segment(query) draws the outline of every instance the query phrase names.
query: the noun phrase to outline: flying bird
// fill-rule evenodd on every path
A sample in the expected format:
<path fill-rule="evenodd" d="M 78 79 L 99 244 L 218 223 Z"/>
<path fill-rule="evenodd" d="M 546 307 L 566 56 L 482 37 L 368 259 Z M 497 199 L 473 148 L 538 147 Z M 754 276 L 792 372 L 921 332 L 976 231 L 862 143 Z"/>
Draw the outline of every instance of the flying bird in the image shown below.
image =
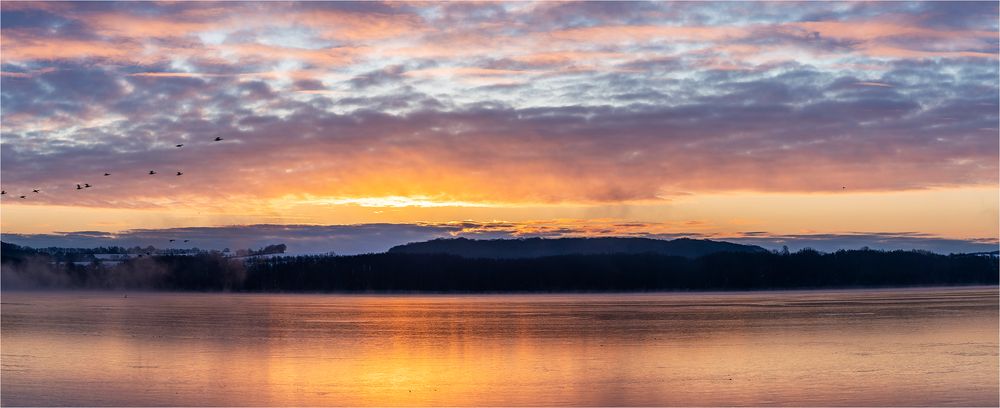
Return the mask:
<path fill-rule="evenodd" d="M 79 184 L 77 184 L 76 187 L 77 190 L 81 190 L 83 187 Z"/>
<path fill-rule="evenodd" d="M 110 173 L 105 172 L 104 175 L 105 176 L 110 176 Z"/>
<path fill-rule="evenodd" d="M 217 137 L 213 140 L 216 141 L 220 141 L 225 140 L 221 137 Z"/>
<path fill-rule="evenodd" d="M 38 193 L 41 191 L 38 189 L 33 189 L 32 192 L 34 193 Z"/>
<path fill-rule="evenodd" d="M 84 188 L 88 188 L 93 187 L 89 184 L 85 183 L 84 186 Z"/>
<path fill-rule="evenodd" d="M 187 239 L 186 239 L 182 242 L 186 242 L 185 243 L 190 241 Z"/>
<path fill-rule="evenodd" d="M 21 195 L 20 197 L 19 195 L 19 198 L 24 199 L 27 197 L 25 195 Z"/>
<path fill-rule="evenodd" d="M 177 144 L 175 147 L 179 148 L 184 146 L 184 144 Z"/>
<path fill-rule="evenodd" d="M 148 174 L 150 175 L 154 175 L 158 173 L 154 172 L 156 171 L 150 170 Z"/>
<path fill-rule="evenodd" d="M 184 175 L 183 174 L 183 173 L 179 171 L 175 174 L 178 176 Z"/>
<path fill-rule="evenodd" d="M 1 190 L 3 191 L 0 191 L 0 195 L 5 195 L 7 194 L 5 190 Z"/>
<path fill-rule="evenodd" d="M 169 242 L 175 242 L 175 239 L 170 239 Z"/>

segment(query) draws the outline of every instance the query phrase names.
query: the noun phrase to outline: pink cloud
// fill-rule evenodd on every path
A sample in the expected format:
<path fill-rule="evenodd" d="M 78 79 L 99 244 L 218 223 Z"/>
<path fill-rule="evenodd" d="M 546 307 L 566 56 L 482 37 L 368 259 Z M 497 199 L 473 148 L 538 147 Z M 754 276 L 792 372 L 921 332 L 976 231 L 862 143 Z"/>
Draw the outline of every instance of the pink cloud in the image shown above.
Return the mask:
<path fill-rule="evenodd" d="M 560 30 L 544 34 L 546 36 L 556 40 L 585 42 L 590 44 L 665 41 L 717 41 L 745 37 L 752 31 L 748 28 L 740 27 L 662 26 L 601 26 Z"/>
<path fill-rule="evenodd" d="M 869 41 L 893 37 L 918 37 L 956 39 L 974 37 L 991 38 L 996 36 L 997 31 L 975 30 L 943 30 L 921 27 L 912 23 L 902 23 L 874 20 L 876 21 L 817 21 L 788 23 L 783 26 L 792 27 L 816 32 L 825 37 L 863 41 Z"/>
<path fill-rule="evenodd" d="M 39 75 L 54 72 L 58 69 L 52 67 L 44 68 L 33 70 L 26 72 L 18 72 L 0 71 L 0 76 L 6 77 L 17 78 L 32 78 Z"/>
<path fill-rule="evenodd" d="M 891 85 L 886 83 L 876 82 L 866 81 L 862 81 L 860 82 L 856 82 L 855 85 L 864 86 L 881 87 L 885 87 L 889 88 L 894 87 Z"/>
<path fill-rule="evenodd" d="M 142 56 L 141 47 L 137 44 L 127 42 L 118 44 L 114 47 L 109 47 L 107 43 L 100 41 L 72 40 L 68 39 L 52 39 L 13 37 L 5 36 L 4 47 L 2 58 L 3 63 L 34 61 L 47 61 L 73 59 L 100 58 L 123 61 L 147 61 L 159 60 L 163 57 L 150 57 Z"/>

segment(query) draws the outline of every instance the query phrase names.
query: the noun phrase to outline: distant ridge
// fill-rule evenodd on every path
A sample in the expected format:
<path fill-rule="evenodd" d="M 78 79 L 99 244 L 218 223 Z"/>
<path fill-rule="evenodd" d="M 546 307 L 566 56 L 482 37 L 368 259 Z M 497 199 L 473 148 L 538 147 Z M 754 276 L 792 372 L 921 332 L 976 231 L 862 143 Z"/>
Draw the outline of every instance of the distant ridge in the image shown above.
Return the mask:
<path fill-rule="evenodd" d="M 437 240 L 398 247 L 387 253 L 343 256 L 262 256 L 228 257 L 217 251 L 188 254 L 159 254 L 104 262 L 98 258 L 82 262 L 70 256 L 93 253 L 56 248 L 36 249 L 1 243 L 0 248 L 0 290 L 35 289 L 98 289 L 107 290 L 129 288 L 151 290 L 277 292 L 349 292 L 353 293 L 404 292 L 456 293 L 559 292 L 599 292 L 804 289 L 970 285 L 998 285 L 998 256 L 990 254 L 961 254 L 943 255 L 922 251 L 843 250 L 828 254 L 808 249 L 793 252 L 768 252 L 757 247 L 721 242 L 685 239 L 672 241 L 620 238 L 589 239 L 461 240 Z M 723 251 L 695 257 L 699 253 L 713 250 Z M 455 255 L 465 248 L 470 252 Z"/>
<path fill-rule="evenodd" d="M 388 253 L 405 254 L 447 254 L 470 258 L 517 259 L 564 255 L 631 254 L 654 254 L 695 258 L 710 254 L 724 252 L 754 253 L 767 251 L 759 246 L 737 244 L 728 242 L 682 238 L 671 240 L 664 240 L 645 238 L 610 237 L 606 238 L 560 238 L 548 239 L 538 238 L 516 239 L 475 240 L 463 238 L 442 239 L 404 244 L 389 249 Z"/>

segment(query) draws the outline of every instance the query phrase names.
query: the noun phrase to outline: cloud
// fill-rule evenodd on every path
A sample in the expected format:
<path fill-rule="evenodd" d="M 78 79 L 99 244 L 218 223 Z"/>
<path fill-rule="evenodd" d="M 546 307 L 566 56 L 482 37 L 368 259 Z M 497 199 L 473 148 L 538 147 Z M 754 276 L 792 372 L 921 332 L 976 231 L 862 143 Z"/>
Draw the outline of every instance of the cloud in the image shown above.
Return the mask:
<path fill-rule="evenodd" d="M 350 80 L 351 85 L 355 88 L 360 89 L 402 81 L 405 77 L 405 68 L 401 65 L 391 65 L 380 69 L 362 74 L 355 77 Z"/>
<path fill-rule="evenodd" d="M 996 11 L 996 5 L 871 4 L 583 3 L 496 4 L 336 3 L 6 3 L 0 6 L 4 51 L 0 65 L 0 163 L 7 191 L 41 187 L 47 193 L 24 203 L 122 208 L 228 206 L 270 207 L 279 201 L 421 198 L 476 204 L 608 204 L 660 200 L 665 191 L 831 192 L 848 185 L 855 192 L 997 185 L 998 112 L 997 23 L 981 14 Z M 186 173 L 182 178 L 146 177 L 149 170 Z M 75 183 L 91 183 L 95 188 L 76 192 Z"/>
<path fill-rule="evenodd" d="M 865 81 L 855 82 L 856 85 L 863 86 L 887 87 L 891 89 L 892 85 L 884 83 L 867 81 Z"/>
<path fill-rule="evenodd" d="M 2 154 L 5 184 L 17 189 L 41 186 L 53 192 L 85 181 L 113 188 L 117 202 L 162 196 L 187 201 L 186 195 L 234 196 L 251 187 L 259 199 L 279 198 L 293 185 L 297 194 L 333 198 L 411 196 L 430 196 L 449 201 L 531 203 L 643 201 L 656 199 L 662 191 L 717 191 L 736 190 L 827 192 L 848 184 L 855 191 L 897 190 L 997 183 L 996 140 L 981 128 L 996 128 L 996 102 L 991 96 L 940 99 L 927 108 L 889 87 L 867 94 L 861 85 L 845 90 L 816 74 L 793 80 L 786 76 L 716 85 L 723 93 L 701 96 L 681 105 L 653 106 L 641 98 L 626 106 L 512 108 L 505 105 L 441 109 L 448 105 L 417 91 L 388 98 L 360 98 L 326 94 L 336 106 L 360 106 L 351 113 L 330 112 L 308 102 L 291 101 L 267 82 L 235 78 L 125 77 L 126 83 L 107 72 L 59 71 L 41 76 L 50 84 L 60 83 L 60 96 L 73 95 L 87 104 L 68 104 L 42 92 L 10 105 L 9 112 L 29 115 L 25 126 L 16 120 L 4 124 L 11 139 L 5 139 Z M 78 128 L 57 143 L 51 133 L 36 132 L 33 112 L 43 112 L 53 121 L 75 116 L 96 117 L 94 125 Z M 91 195 L 52 195 L 39 199 L 49 203 L 109 203 L 108 199 Z M 144 174 L 150 169 L 185 170 L 184 180 L 151 179 Z M 97 94 L 78 84 L 107 82 Z M 100 116 L 140 119 L 100 122 Z M 114 178 L 93 180 L 107 170 Z M 257 105 L 251 109 L 239 108 L 251 100 Z M 186 149 L 174 150 L 174 143 L 186 143 Z M 35 92 L 36 87 L 24 86 L 24 93 Z M 226 143 L 210 142 L 219 135 Z"/>
<path fill-rule="evenodd" d="M 746 233 L 727 239 L 734 242 L 757 245 L 771 249 L 786 246 L 792 251 L 810 248 L 826 252 L 830 252 L 842 249 L 856 249 L 864 247 L 885 250 L 924 250 L 943 254 L 954 253 L 984 252 L 995 251 L 998 247 L 998 241 L 994 238 L 972 239 L 965 240 L 939 237 L 928 234 L 911 232 L 895 233 L 876 233 L 855 232 L 839 234 L 797 234 L 787 235 L 759 233 L 755 234 Z"/>
<path fill-rule="evenodd" d="M 794 251 L 808 247 L 824 251 L 869 247 L 875 249 L 918 249 L 941 253 L 991 251 L 997 248 L 997 239 L 964 240 L 943 238 L 921 233 L 868 233 L 776 235 L 765 232 L 747 232 L 732 236 L 711 234 L 653 232 L 669 226 L 657 223 L 625 223 L 615 220 L 549 220 L 522 222 L 480 222 L 468 221 L 444 223 L 332 225 L 258 225 L 129 230 L 117 233 L 94 231 L 67 232 L 50 234 L 4 234 L 3 241 L 33 247 L 71 247 L 88 248 L 100 246 L 179 248 L 223 249 L 258 248 L 273 244 L 285 243 L 289 254 L 313 254 L 333 252 L 342 255 L 385 251 L 395 245 L 438 238 L 463 237 L 477 239 L 492 239 L 538 237 L 550 238 L 592 236 L 623 236 L 674 239 L 683 237 L 720 240 L 763 246 L 769 249 L 779 249 L 784 245 Z"/>

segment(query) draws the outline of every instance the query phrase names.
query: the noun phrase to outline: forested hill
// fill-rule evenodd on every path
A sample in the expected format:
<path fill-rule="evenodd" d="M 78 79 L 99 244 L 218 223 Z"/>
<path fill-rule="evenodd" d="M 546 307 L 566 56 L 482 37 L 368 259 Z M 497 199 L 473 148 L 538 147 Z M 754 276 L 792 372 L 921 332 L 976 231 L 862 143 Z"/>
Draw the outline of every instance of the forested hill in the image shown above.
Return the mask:
<path fill-rule="evenodd" d="M 228 257 L 219 252 L 202 252 L 191 254 L 155 254 L 107 262 L 96 260 L 89 262 L 62 261 L 57 255 L 14 245 L 3 245 L 0 261 L 0 289 L 125 289 L 270 292 L 435 292 L 439 293 L 526 292 L 580 292 L 798 289 L 970 285 L 998 285 L 998 258 L 990 254 L 961 254 L 943 255 L 917 251 L 848 250 L 831 253 L 803 250 L 794 253 L 750 252 L 719 252 L 695 258 L 648 253 L 576 254 L 526 258 L 472 258 L 446 254 L 385 253 L 347 256 L 247 257 Z"/>
<path fill-rule="evenodd" d="M 662 240 L 645 238 L 568 238 L 548 239 L 538 238 L 516 239 L 476 240 L 462 238 L 438 239 L 401 245 L 391 248 L 388 252 L 392 254 L 442 254 L 459 256 L 467 258 L 508 259 L 533 258 L 552 256 L 571 255 L 624 254 L 652 254 L 693 258 L 715 253 L 727 252 L 750 253 L 767 252 L 762 247 L 717 241 L 689 239 Z"/>

